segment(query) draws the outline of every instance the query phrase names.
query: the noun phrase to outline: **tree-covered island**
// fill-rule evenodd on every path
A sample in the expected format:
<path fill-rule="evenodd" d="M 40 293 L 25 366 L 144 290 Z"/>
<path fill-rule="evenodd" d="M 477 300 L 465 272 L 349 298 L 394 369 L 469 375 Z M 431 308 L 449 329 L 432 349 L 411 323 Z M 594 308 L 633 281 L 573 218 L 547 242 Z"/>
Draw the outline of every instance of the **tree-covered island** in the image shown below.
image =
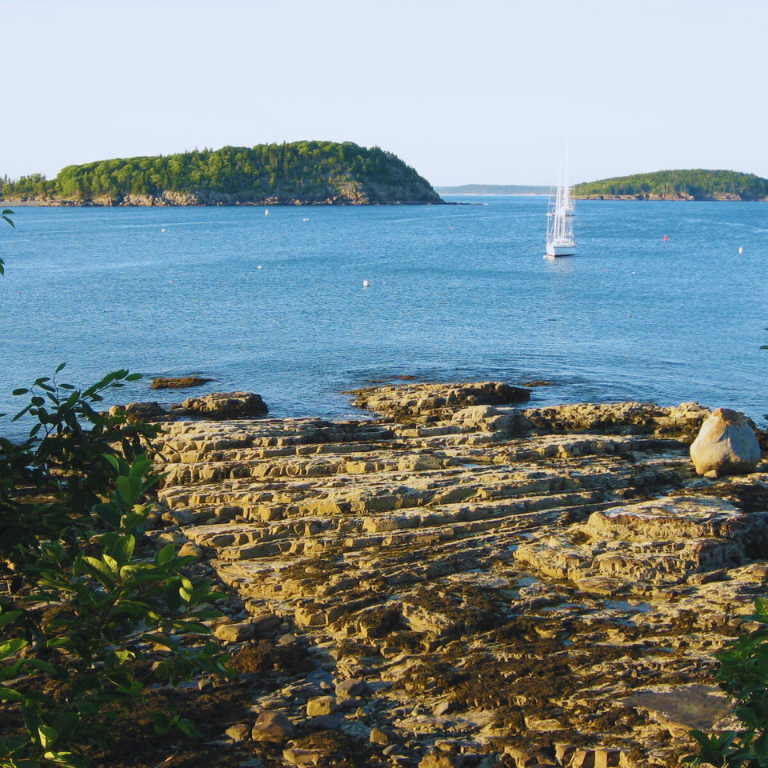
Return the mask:
<path fill-rule="evenodd" d="M 664 171 L 613 178 L 575 185 L 573 192 L 575 197 L 585 199 L 687 200 L 768 201 L 768 180 L 755 175 L 731 171 L 694 169 Z"/>
<path fill-rule="evenodd" d="M 257 145 L 252 148 L 228 146 L 218 150 L 198 150 L 163 156 L 115 159 L 64 167 L 52 181 L 39 173 L 13 180 L 6 177 L 0 179 L 0 200 L 9 203 L 25 202 L 46 205 L 165 205 L 390 204 L 440 204 L 444 202 L 425 179 L 395 155 L 379 148 L 364 148 L 350 142 L 303 141 L 291 143 Z"/>

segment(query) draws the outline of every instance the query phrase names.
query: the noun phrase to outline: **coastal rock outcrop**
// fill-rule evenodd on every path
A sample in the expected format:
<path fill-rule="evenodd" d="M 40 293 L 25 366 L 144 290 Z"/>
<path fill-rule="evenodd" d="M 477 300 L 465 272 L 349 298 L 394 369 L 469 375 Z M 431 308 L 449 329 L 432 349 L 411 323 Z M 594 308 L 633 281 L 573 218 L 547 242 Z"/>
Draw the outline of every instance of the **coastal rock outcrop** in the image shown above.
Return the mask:
<path fill-rule="evenodd" d="M 269 410 L 260 395 L 247 392 L 232 392 L 230 393 L 213 393 L 196 398 L 188 398 L 182 402 L 177 414 L 197 415 L 215 419 L 230 419 L 265 415 Z"/>
<path fill-rule="evenodd" d="M 172 420 L 173 416 L 170 414 L 156 402 L 149 402 L 144 401 L 130 403 L 124 406 L 115 406 L 109 409 L 109 414 L 114 416 L 118 415 L 125 416 L 127 422 L 132 423 L 137 421 L 156 422 L 164 422 Z"/>
<path fill-rule="evenodd" d="M 399 421 L 409 421 L 425 423 L 451 417 L 458 408 L 486 405 L 507 405 L 527 402 L 530 398 L 530 390 L 522 387 L 516 387 L 500 382 L 481 382 L 464 384 L 413 384 L 366 388 L 357 390 L 351 393 L 355 396 L 353 404 L 370 411 L 391 416 Z"/>
<path fill-rule="evenodd" d="M 760 460 L 761 452 L 755 433 L 743 414 L 726 408 L 717 408 L 704 423 L 697 437 L 691 446 L 690 453 L 697 472 L 702 475 L 713 472 L 715 476 L 729 474 L 742 474 L 752 472 Z"/>
<path fill-rule="evenodd" d="M 330 422 L 312 418 L 177 422 L 166 426 L 161 442 L 163 481 L 160 497 L 182 529 L 172 535 L 195 543 L 256 624 L 266 614 L 275 649 L 302 643 L 315 668 L 277 681 L 254 705 L 256 711 L 282 712 L 294 729 L 300 742 L 259 741 L 261 763 L 276 768 L 306 749 L 317 766 L 334 766 L 333 745 L 340 739 L 358 756 L 356 765 L 575 766 L 668 767 L 694 748 L 686 727 L 712 727 L 727 711 L 721 700 L 693 723 L 682 704 L 672 718 L 665 702 L 701 694 L 718 665 L 713 654 L 736 634 L 768 582 L 768 466 L 744 477 L 698 478 L 688 456 L 691 439 L 710 412 L 693 404 L 668 409 L 645 403 L 589 404 L 542 408 L 472 401 L 485 385 L 405 385 L 357 395 L 370 406 L 382 407 L 384 418 Z"/>

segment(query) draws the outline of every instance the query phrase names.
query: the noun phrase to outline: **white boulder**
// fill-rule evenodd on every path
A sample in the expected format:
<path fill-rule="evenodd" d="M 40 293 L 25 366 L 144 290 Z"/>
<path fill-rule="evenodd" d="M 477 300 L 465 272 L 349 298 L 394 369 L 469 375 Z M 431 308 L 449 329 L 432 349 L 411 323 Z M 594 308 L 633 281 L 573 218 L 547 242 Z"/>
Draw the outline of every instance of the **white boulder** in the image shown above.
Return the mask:
<path fill-rule="evenodd" d="M 761 459 L 761 451 L 754 431 L 743 414 L 729 409 L 717 408 L 703 424 L 697 437 L 691 446 L 690 453 L 697 473 L 701 475 L 712 474 L 716 476 L 728 474 L 745 474 L 753 471 Z"/>

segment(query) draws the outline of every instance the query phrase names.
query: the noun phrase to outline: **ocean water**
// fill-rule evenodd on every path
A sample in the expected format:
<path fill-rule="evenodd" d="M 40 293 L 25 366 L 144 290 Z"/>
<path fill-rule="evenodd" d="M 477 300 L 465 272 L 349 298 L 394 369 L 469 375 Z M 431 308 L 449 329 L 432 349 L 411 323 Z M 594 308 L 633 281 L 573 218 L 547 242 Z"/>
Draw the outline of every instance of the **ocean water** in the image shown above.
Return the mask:
<path fill-rule="evenodd" d="M 667 406 L 685 401 L 740 409 L 761 423 L 768 408 L 768 351 L 758 349 L 768 341 L 768 205 L 759 203 L 585 201 L 577 203 L 577 257 L 544 260 L 545 197 L 475 197 L 449 199 L 465 205 L 366 207 L 273 207 L 197 208 L 17 208 L 15 229 L 0 227 L 0 258 L 5 259 L 6 275 L 0 281 L 0 411 L 13 412 L 24 403 L 9 393 L 67 362 L 59 380 L 86 386 L 118 367 L 142 373 L 147 377 L 116 393 L 115 401 L 150 399 L 169 405 L 195 392 L 246 390 L 261 393 L 274 415 L 348 416 L 355 413 L 343 391 L 406 374 L 423 381 L 500 380 L 515 384 L 535 379 L 553 382 L 533 390 L 533 405 L 585 401 L 651 400 Z M 191 374 L 212 377 L 212 383 L 196 390 L 149 392 L 149 377 Z M 13 434 L 7 418 L 0 421 L 0 434 Z"/>

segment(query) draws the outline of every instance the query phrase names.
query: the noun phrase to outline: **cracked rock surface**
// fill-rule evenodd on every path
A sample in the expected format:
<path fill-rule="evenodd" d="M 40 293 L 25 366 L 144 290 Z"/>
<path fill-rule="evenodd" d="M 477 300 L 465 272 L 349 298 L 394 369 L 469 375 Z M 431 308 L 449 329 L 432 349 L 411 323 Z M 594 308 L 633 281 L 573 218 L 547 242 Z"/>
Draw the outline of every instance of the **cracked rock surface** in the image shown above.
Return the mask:
<path fill-rule="evenodd" d="M 486 381 L 469 385 L 405 385 L 360 391 L 356 402 L 379 415 L 355 421 L 296 419 L 178 422 L 166 426 L 160 447 L 166 476 L 160 495 L 181 529 L 163 535 L 202 551 L 222 581 L 240 595 L 259 641 L 240 625 L 218 633 L 245 643 L 305 644 L 314 668 L 286 676 L 275 692 L 254 703 L 254 711 L 280 713 L 262 717 L 261 738 L 284 729 L 280 755 L 264 765 L 333 764 L 331 752 L 291 746 L 291 730 L 329 732 L 361 744 L 359 765 L 482 766 L 670 766 L 693 748 L 686 730 L 722 722 L 728 707 L 712 684 L 713 654 L 736 634 L 768 578 L 768 468 L 764 463 L 750 476 L 698 478 L 689 459 L 688 448 L 709 411 L 692 403 L 665 409 L 646 402 L 519 409 L 527 391 Z"/>

